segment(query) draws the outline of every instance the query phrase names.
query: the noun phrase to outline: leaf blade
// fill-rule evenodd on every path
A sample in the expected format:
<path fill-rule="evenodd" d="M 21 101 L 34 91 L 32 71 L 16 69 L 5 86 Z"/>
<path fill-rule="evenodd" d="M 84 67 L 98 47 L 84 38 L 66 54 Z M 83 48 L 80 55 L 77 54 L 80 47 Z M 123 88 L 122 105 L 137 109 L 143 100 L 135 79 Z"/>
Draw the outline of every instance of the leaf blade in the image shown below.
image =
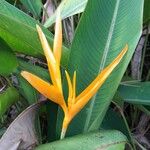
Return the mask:
<path fill-rule="evenodd" d="M 109 2 L 104 0 L 99 0 L 95 1 L 89 0 L 86 8 L 76 32 L 75 37 L 72 44 L 71 51 L 68 68 L 71 75 L 76 69 L 77 73 L 77 92 L 78 94 L 86 88 L 89 84 L 97 75 L 102 69 L 112 62 L 112 61 L 119 53 L 126 43 L 130 46 L 127 54 L 122 61 L 112 73 L 104 84 L 101 88 L 89 103 L 78 115 L 73 121 L 69 129 L 68 134 L 69 135 L 85 132 L 98 129 L 101 123 L 109 105 L 112 98 L 115 93 L 127 66 L 131 58 L 138 41 L 141 34 L 142 25 L 143 7 L 143 1 L 117 0 Z M 134 22 L 131 18 L 135 18 Z M 136 4 L 136 8 L 133 6 Z M 130 25 L 132 21 L 132 26 Z"/>
<path fill-rule="evenodd" d="M 2 117 L 4 113 L 8 110 L 9 107 L 19 100 L 19 94 L 15 88 L 13 87 L 9 87 L 2 93 L 0 93 L 0 117 Z"/>
<path fill-rule="evenodd" d="M 0 3 L 0 37 L 11 47 L 14 52 L 22 53 L 33 56 L 38 57 L 43 57 L 44 55 L 38 36 L 36 29 L 36 24 L 40 24 L 38 22 L 26 14 L 19 10 L 15 7 L 8 3 L 4 0 L 1 0 Z M 62 58 L 61 64 L 64 66 L 66 66 L 68 59 L 69 53 L 69 49 L 64 46 L 63 45 Z M 53 35 L 48 30 L 43 27 L 43 31 L 47 38 L 51 46 L 52 46 L 53 40 Z"/>
<path fill-rule="evenodd" d="M 62 19 L 64 19 L 73 15 L 83 12 L 86 6 L 88 0 L 71 0 L 73 1 L 67 0 L 63 0 L 58 7 L 54 14 L 46 21 L 44 25 L 47 29 L 49 27 L 54 23 L 55 23 L 57 12 L 59 10 L 61 10 L 61 15 Z"/>
<path fill-rule="evenodd" d="M 40 146 L 35 149 L 38 150 L 44 150 L 53 149 L 62 150 L 60 149 L 66 150 L 70 149 L 75 150 L 77 149 L 88 150 L 98 149 L 101 150 L 105 148 L 106 149 L 112 150 L 115 149 L 123 150 L 127 141 L 126 137 L 120 132 L 111 130 L 109 131 L 101 131 L 85 134 L 72 137 L 71 138 L 67 138 L 63 140 L 61 140 L 54 142 L 43 145 Z"/>
<path fill-rule="evenodd" d="M 16 70 L 16 69 L 18 65 L 17 59 L 11 48 L 0 38 L 0 65 L 1 63 L 0 68 L 0 75 L 2 75 L 7 76 L 15 70 Z"/>
<path fill-rule="evenodd" d="M 150 82 L 141 82 L 135 81 L 131 82 L 132 81 L 128 82 L 121 83 L 118 90 L 120 94 L 124 100 L 126 102 L 130 103 L 135 104 L 150 105 Z"/>

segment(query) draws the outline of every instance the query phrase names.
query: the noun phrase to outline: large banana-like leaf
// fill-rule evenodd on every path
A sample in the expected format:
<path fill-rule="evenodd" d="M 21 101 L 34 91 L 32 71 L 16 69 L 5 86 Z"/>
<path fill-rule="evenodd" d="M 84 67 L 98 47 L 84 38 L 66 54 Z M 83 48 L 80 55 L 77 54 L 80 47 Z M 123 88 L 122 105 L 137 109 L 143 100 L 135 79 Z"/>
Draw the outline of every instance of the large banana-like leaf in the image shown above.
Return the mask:
<path fill-rule="evenodd" d="M 24 13 L 5 1 L 6 0 L 0 0 L 0 37 L 5 40 L 8 45 L 16 52 L 24 53 L 29 55 L 36 56 L 41 56 L 43 55 L 43 51 L 39 40 L 37 32 L 35 27 L 38 22 L 29 16 Z M 68 55 L 68 49 L 65 47 L 63 47 L 63 52 L 62 61 L 63 65 L 66 64 L 67 59 Z M 51 45 L 53 41 L 53 36 L 47 29 L 43 28 L 43 30 L 50 43 Z"/>
<path fill-rule="evenodd" d="M 146 82 L 128 81 L 129 82 L 124 82 L 121 84 L 120 85 L 118 90 L 120 94 L 124 100 L 125 101 L 129 103 L 138 104 L 146 105 L 150 105 L 150 82 Z"/>
<path fill-rule="evenodd" d="M 17 77 L 19 85 L 19 91 L 22 96 L 27 100 L 29 104 L 32 104 L 38 101 L 38 94 L 36 90 L 21 76 L 19 75 L 17 75 Z"/>
<path fill-rule="evenodd" d="M 64 19 L 73 15 L 83 12 L 86 6 L 88 0 L 63 0 L 60 4 L 59 6 L 53 15 L 46 21 L 44 25 L 45 27 L 49 27 L 54 23 L 56 19 L 57 11 L 59 8 L 61 11 L 61 15 L 62 19 Z"/>
<path fill-rule="evenodd" d="M 44 25 L 45 27 L 49 27 L 54 23 L 56 18 L 58 8 L 59 9 L 61 9 L 61 14 L 63 19 L 64 19 L 73 15 L 83 12 L 85 8 L 88 1 L 89 0 L 71 0 L 73 1 L 67 0 L 63 0 L 60 4 L 55 13 L 46 21 Z M 144 0 L 144 16 L 143 20 L 145 24 L 146 23 L 150 20 L 150 4 L 149 0 Z"/>
<path fill-rule="evenodd" d="M 143 0 L 113 0 L 108 1 L 104 0 L 89 0 L 76 32 L 74 40 L 72 44 L 70 57 L 68 69 L 72 75 L 74 70 L 78 71 L 77 72 L 77 95 L 87 87 L 90 83 L 98 74 L 103 69 L 114 60 L 117 55 L 119 54 L 126 44 L 128 44 L 129 48 L 127 53 L 121 62 L 112 73 L 97 93 L 91 100 L 88 104 L 76 117 L 71 124 L 69 134 L 74 134 L 98 129 L 103 119 L 107 109 L 123 75 L 127 67 L 135 49 L 141 34 L 143 14 Z"/>
<path fill-rule="evenodd" d="M 46 21 L 44 25 L 45 27 L 49 27 L 54 23 L 56 18 L 58 8 L 59 9 L 61 9 L 61 14 L 63 19 L 64 19 L 73 15 L 83 12 L 85 8 L 88 1 L 89 0 L 71 0 L 73 1 L 67 0 L 63 0 L 60 4 L 55 13 Z M 148 21 L 150 18 L 150 5 L 149 0 L 145 0 L 144 3 L 144 23 L 148 22 Z"/>
<path fill-rule="evenodd" d="M 110 130 L 106 131 L 101 131 L 85 134 L 83 134 L 69 138 L 67 138 L 63 140 L 61 140 L 54 142 L 42 145 L 36 148 L 36 150 L 51 150 L 49 149 L 55 150 L 53 149 L 60 150 L 78 150 L 76 149 L 83 150 L 124 150 L 125 146 L 126 142 L 127 144 L 127 140 L 126 138 L 121 132 L 113 130 Z"/>

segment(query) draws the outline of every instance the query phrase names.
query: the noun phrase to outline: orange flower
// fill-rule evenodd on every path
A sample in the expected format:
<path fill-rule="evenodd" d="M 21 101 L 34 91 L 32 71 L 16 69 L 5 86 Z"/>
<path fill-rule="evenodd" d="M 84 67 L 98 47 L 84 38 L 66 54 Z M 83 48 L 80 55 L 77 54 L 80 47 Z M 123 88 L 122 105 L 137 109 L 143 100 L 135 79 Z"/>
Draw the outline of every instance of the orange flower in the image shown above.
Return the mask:
<path fill-rule="evenodd" d="M 22 71 L 21 74 L 31 85 L 47 98 L 56 103 L 63 109 L 64 113 L 64 119 L 62 127 L 61 139 L 64 138 L 67 129 L 69 124 L 74 117 L 89 101 L 92 97 L 102 85 L 113 70 L 118 64 L 121 60 L 127 51 L 128 49 L 128 45 L 125 46 L 125 47 L 118 56 L 114 59 L 112 63 L 102 70 L 98 76 L 92 81 L 90 85 L 77 96 L 76 95 L 76 72 L 74 72 L 73 80 L 73 84 L 72 82 L 69 75 L 67 71 L 65 71 L 66 77 L 68 83 L 69 91 L 67 103 L 65 102 L 63 94 L 61 76 L 60 65 L 62 42 L 62 28 L 60 15 L 58 15 L 56 21 L 55 37 L 54 40 L 53 53 L 47 41 L 45 36 L 42 31 L 40 27 L 37 25 L 37 29 L 40 40 L 47 60 L 48 68 L 51 77 L 52 83 L 52 84 L 48 83 L 42 79 L 33 74 L 26 71 Z"/>

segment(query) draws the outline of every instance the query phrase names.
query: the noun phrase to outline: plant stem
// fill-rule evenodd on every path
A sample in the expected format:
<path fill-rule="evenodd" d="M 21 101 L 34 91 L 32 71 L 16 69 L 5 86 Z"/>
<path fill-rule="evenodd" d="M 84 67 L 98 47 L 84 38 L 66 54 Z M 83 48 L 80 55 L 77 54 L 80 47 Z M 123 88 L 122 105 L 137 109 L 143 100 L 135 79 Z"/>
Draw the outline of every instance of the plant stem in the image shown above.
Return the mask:
<path fill-rule="evenodd" d="M 68 114 L 66 112 L 65 115 L 63 122 L 61 134 L 60 139 L 64 139 L 64 138 L 66 134 L 66 132 L 68 128 L 69 122 L 70 122 L 68 118 Z"/>
<path fill-rule="evenodd" d="M 66 133 L 66 129 L 62 128 L 60 139 L 64 139 Z"/>
<path fill-rule="evenodd" d="M 126 119 L 122 110 L 120 112 L 121 114 L 127 129 L 130 137 L 131 143 L 133 147 L 133 150 L 137 150 L 136 149 L 132 135 L 129 127 Z"/>
<path fill-rule="evenodd" d="M 142 149 L 140 150 L 147 150 L 136 140 L 134 140 L 137 145 Z"/>
<path fill-rule="evenodd" d="M 131 145 L 132 143 L 133 150 L 137 150 L 136 149 L 132 135 L 129 127 L 126 119 L 122 109 L 118 104 L 113 101 L 112 101 L 118 109 L 120 112 L 126 126 L 130 139 Z"/>
<path fill-rule="evenodd" d="M 15 6 L 16 6 L 17 0 L 15 0 L 14 5 Z"/>

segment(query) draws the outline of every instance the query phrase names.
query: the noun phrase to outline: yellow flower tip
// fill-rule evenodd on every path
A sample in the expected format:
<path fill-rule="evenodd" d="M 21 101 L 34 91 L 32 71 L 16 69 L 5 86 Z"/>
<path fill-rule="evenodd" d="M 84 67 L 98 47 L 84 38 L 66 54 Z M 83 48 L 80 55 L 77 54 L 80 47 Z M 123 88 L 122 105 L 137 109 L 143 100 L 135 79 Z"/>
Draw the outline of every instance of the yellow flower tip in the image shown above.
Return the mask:
<path fill-rule="evenodd" d="M 36 24 L 36 28 L 39 36 L 40 38 L 41 41 L 41 37 L 44 36 L 43 32 L 41 28 L 38 24 Z M 42 44 L 42 41 L 41 42 Z"/>
<path fill-rule="evenodd" d="M 72 102 L 73 91 L 72 86 L 71 80 L 69 75 L 67 71 L 65 70 L 66 77 L 68 85 L 69 90 L 68 99 L 68 108 L 71 108 Z"/>
<path fill-rule="evenodd" d="M 36 23 L 36 27 L 37 31 L 41 30 L 40 26 L 37 24 Z"/>
<path fill-rule="evenodd" d="M 126 44 L 124 50 L 123 48 L 122 52 L 123 57 L 124 55 L 128 50 L 129 48 L 128 44 Z"/>
<path fill-rule="evenodd" d="M 21 71 L 21 77 L 22 75 L 25 79 L 29 78 L 29 73 L 26 71 Z"/>
<path fill-rule="evenodd" d="M 59 69 L 57 65 L 56 64 L 56 60 L 51 49 L 47 40 L 42 30 L 39 25 L 36 25 L 37 30 L 39 37 L 39 38 L 41 42 L 42 47 L 45 54 L 48 66 L 49 72 L 51 76 L 52 81 L 54 85 L 55 85 L 59 84 L 57 83 L 59 79 L 58 80 L 58 76 L 60 76 Z"/>
<path fill-rule="evenodd" d="M 48 62 L 56 63 L 55 62 L 55 58 L 54 57 L 51 49 L 45 36 L 40 26 L 38 25 L 36 25 L 37 30 L 41 43 L 42 46 L 46 57 Z"/>
<path fill-rule="evenodd" d="M 75 103 L 76 91 L 76 71 L 74 71 L 73 80 L 73 105 Z"/>
<path fill-rule="evenodd" d="M 76 74 L 77 74 L 75 70 L 73 76 L 73 80 L 75 83 L 76 79 Z"/>
<path fill-rule="evenodd" d="M 62 49 L 62 27 L 60 13 L 58 9 L 56 20 L 55 29 L 55 33 L 54 42 L 53 51 L 55 58 L 60 66 L 61 53 Z"/>

